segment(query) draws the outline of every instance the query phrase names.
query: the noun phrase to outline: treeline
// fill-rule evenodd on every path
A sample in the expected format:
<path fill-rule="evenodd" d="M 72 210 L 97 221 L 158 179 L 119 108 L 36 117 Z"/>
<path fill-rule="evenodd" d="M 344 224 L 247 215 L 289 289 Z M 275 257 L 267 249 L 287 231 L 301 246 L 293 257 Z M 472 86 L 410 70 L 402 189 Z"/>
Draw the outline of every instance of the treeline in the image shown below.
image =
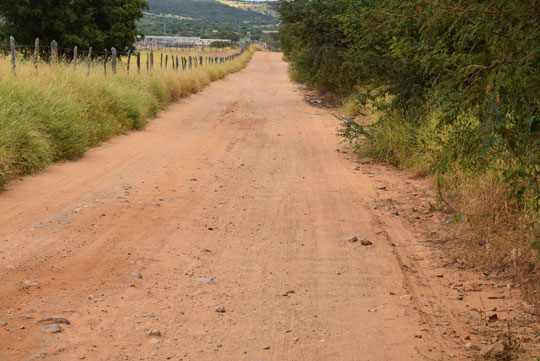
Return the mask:
<path fill-rule="evenodd" d="M 143 16 L 142 10 L 147 9 L 148 5 L 146 0 L 73 0 L 69 1 L 61 0 L 22 1 L 0 0 L 0 37 L 4 39 L 14 36 L 18 41 L 20 45 L 32 45 L 36 37 L 40 37 L 41 44 L 48 44 L 54 39 L 64 46 L 71 48 L 78 46 L 82 48 L 107 49 L 115 47 L 119 50 L 134 50 L 133 45 L 138 34 L 135 22 Z"/>
<path fill-rule="evenodd" d="M 280 0 L 282 47 L 290 60 L 294 77 L 322 90 L 332 91 L 357 109 L 369 111 L 376 122 L 346 121 L 341 134 L 367 154 L 400 166 L 433 172 L 442 190 L 447 190 L 446 204 L 462 216 L 475 212 L 477 222 L 491 221 L 490 232 L 508 235 L 492 224 L 503 221 L 497 214 L 507 214 L 505 227 L 514 232 L 513 241 L 534 228 L 539 232 L 540 194 L 540 0 Z M 505 196 L 491 203 L 485 199 L 502 190 Z M 476 210 L 470 199 L 477 199 Z M 492 192 L 485 191 L 488 183 Z"/>
<path fill-rule="evenodd" d="M 144 33 L 150 35 L 165 35 L 198 36 L 205 38 L 217 38 L 230 39 L 235 41 L 242 37 L 249 36 L 253 39 L 259 40 L 263 35 L 263 30 L 277 30 L 278 19 L 271 15 L 252 11 L 248 11 L 226 5 L 215 0 L 149 0 L 149 12 L 138 22 L 138 28 Z"/>

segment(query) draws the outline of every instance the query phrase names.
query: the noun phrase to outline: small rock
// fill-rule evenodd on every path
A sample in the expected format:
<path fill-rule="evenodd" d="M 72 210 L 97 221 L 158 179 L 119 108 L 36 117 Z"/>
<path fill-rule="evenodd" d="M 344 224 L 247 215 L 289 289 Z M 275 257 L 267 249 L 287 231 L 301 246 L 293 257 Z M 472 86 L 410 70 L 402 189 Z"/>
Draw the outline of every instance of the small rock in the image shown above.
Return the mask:
<path fill-rule="evenodd" d="M 201 248 L 201 252 L 206 253 L 211 253 L 212 251 L 206 248 L 203 248 L 202 250 Z"/>
<path fill-rule="evenodd" d="M 54 324 L 53 323 L 59 324 L 58 323 L 69 325 L 70 325 L 70 321 L 68 319 L 59 317 L 51 316 L 46 316 L 42 318 L 36 323 Z"/>
<path fill-rule="evenodd" d="M 481 351 L 480 352 L 480 356 L 482 356 L 486 358 L 496 358 L 502 356 L 506 353 L 507 349 L 507 345 L 502 341 L 499 341 L 495 343 L 484 347 L 483 347 Z"/>
<path fill-rule="evenodd" d="M 498 320 L 498 316 L 497 313 L 493 312 L 489 312 L 491 313 L 488 313 L 487 318 L 488 322 L 494 322 Z"/>
<path fill-rule="evenodd" d="M 470 343 L 466 343 L 465 346 L 465 348 L 470 349 L 472 348 L 472 343 L 468 342 Z"/>
<path fill-rule="evenodd" d="M 359 239 L 355 236 L 351 237 L 346 240 L 351 243 L 357 242 L 358 240 Z"/>
<path fill-rule="evenodd" d="M 31 319 L 34 317 L 31 315 L 25 314 L 21 314 L 20 317 L 26 319 Z"/>
<path fill-rule="evenodd" d="M 41 328 L 41 331 L 48 333 L 57 333 L 62 332 L 62 331 L 61 327 L 57 324 L 50 324 L 52 325 L 48 325 Z"/>
<path fill-rule="evenodd" d="M 466 340 L 471 340 L 470 336 L 468 335 L 467 335 L 463 338 Z"/>
<path fill-rule="evenodd" d="M 281 293 L 281 296 L 288 296 L 290 294 L 295 294 L 295 291 L 294 290 L 291 290 Z"/>
<path fill-rule="evenodd" d="M 416 334 L 415 337 L 418 338 L 422 338 L 422 335 L 420 334 Z"/>
<path fill-rule="evenodd" d="M 266 345 L 261 348 L 264 350 L 269 350 L 270 348 L 270 346 L 268 345 Z"/>
<path fill-rule="evenodd" d="M 225 313 L 226 311 L 224 306 L 217 306 L 215 310 L 217 311 L 215 312 L 221 313 Z"/>
<path fill-rule="evenodd" d="M 148 336 L 152 336 L 161 337 L 161 333 L 160 330 L 155 329 L 150 331 L 149 331 L 147 335 Z"/>
<path fill-rule="evenodd" d="M 24 282 L 27 287 L 37 286 L 38 284 L 38 280 L 27 280 Z"/>
<path fill-rule="evenodd" d="M 6 326 L 7 324 L 8 323 L 0 320 L 0 327 Z"/>
<path fill-rule="evenodd" d="M 212 285 L 214 284 L 214 280 L 211 278 L 203 277 L 199 277 L 198 279 L 197 277 L 197 281 L 208 284 L 208 285 Z"/>
<path fill-rule="evenodd" d="M 133 275 L 133 277 L 140 279 L 142 279 L 143 278 L 141 272 L 139 270 L 135 270 L 132 275 Z"/>
<path fill-rule="evenodd" d="M 362 246 L 369 246 L 373 244 L 371 241 L 367 240 L 362 240 L 361 243 Z"/>
<path fill-rule="evenodd" d="M 151 343 L 156 344 L 160 343 L 160 340 L 155 338 L 152 338 L 150 341 Z"/>

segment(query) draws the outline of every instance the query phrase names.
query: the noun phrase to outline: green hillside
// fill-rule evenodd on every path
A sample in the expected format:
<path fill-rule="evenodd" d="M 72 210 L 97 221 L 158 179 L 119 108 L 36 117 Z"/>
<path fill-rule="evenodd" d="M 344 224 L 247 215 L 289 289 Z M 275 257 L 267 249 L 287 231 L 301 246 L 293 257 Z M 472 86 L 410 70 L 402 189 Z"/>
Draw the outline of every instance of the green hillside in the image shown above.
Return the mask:
<path fill-rule="evenodd" d="M 165 35 L 198 36 L 205 38 L 230 38 L 234 40 L 249 35 L 254 39 L 264 38 L 264 32 L 277 30 L 278 20 L 272 12 L 267 14 L 247 9 L 235 7 L 213 0 L 148 0 L 150 9 L 146 12 L 144 17 L 139 23 L 139 29 L 146 35 Z"/>

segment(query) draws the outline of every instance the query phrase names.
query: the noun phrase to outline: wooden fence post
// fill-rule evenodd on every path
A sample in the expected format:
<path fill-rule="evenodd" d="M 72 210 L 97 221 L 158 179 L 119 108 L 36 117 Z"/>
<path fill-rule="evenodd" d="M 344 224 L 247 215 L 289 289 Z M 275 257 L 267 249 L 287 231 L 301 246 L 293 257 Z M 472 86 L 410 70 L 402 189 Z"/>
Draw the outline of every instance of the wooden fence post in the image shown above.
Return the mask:
<path fill-rule="evenodd" d="M 154 63 L 154 54 L 153 49 L 151 49 L 150 54 L 150 67 L 153 71 Z"/>
<path fill-rule="evenodd" d="M 57 61 L 58 51 L 58 42 L 57 44 L 56 40 L 53 40 L 50 45 L 51 49 L 51 56 L 50 63 L 51 65 L 55 65 Z"/>
<path fill-rule="evenodd" d="M 108 55 L 108 51 L 109 50 L 105 49 L 104 66 L 104 73 L 106 77 L 107 74 L 107 65 Z"/>
<path fill-rule="evenodd" d="M 138 73 L 140 73 L 141 65 L 140 56 L 140 52 L 137 52 L 137 63 Z"/>
<path fill-rule="evenodd" d="M 167 69 L 168 61 L 168 54 L 166 54 L 165 59 L 165 69 Z"/>
<path fill-rule="evenodd" d="M 112 70 L 113 74 L 116 74 L 117 56 L 117 52 L 116 48 L 112 47 L 111 50 L 112 56 L 112 60 L 111 64 L 112 66 Z"/>
<path fill-rule="evenodd" d="M 90 74 L 91 66 L 92 47 L 90 47 L 89 50 L 88 59 L 87 57 L 88 62 L 87 67 L 87 76 L 91 75 Z"/>
<path fill-rule="evenodd" d="M 161 53 L 160 68 L 163 68 L 163 53 Z"/>
<path fill-rule="evenodd" d="M 34 67 L 37 73 L 38 68 L 39 54 L 39 38 L 36 38 L 35 40 L 35 44 L 34 61 Z"/>
<path fill-rule="evenodd" d="M 15 40 L 13 36 L 10 36 L 10 40 L 11 54 L 12 68 L 13 74 L 15 77 L 16 73 L 16 51 Z"/>
<path fill-rule="evenodd" d="M 179 58 L 177 54 L 176 59 L 176 69 L 178 72 L 179 64 Z"/>
<path fill-rule="evenodd" d="M 146 60 L 147 74 L 149 71 L 149 65 L 150 57 L 148 51 L 147 53 L 147 62 Z"/>
<path fill-rule="evenodd" d="M 128 50 L 128 54 L 127 67 L 127 74 L 129 74 L 130 70 L 131 53 L 131 52 L 132 51 Z"/>
<path fill-rule="evenodd" d="M 77 65 L 78 49 L 78 48 L 76 45 L 74 48 L 73 63 L 74 71 L 76 71 Z"/>
<path fill-rule="evenodd" d="M 189 69 L 192 69 L 192 56 L 189 56 Z"/>

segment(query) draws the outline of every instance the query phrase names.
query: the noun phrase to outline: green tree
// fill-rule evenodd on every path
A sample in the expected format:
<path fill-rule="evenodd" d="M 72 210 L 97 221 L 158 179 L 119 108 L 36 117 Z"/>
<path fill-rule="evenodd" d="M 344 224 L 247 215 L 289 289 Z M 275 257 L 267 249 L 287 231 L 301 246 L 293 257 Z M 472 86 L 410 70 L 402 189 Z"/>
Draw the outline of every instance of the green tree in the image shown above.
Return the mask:
<path fill-rule="evenodd" d="M 0 15 L 4 18 L 5 22 L 1 28 L 1 32 L 4 38 L 13 35 L 19 44 L 32 44 L 34 39 L 38 37 L 46 44 L 53 40 L 58 41 L 61 47 L 72 47 L 77 46 L 87 48 L 91 46 L 95 49 L 101 49 L 115 47 L 119 50 L 133 49 L 133 44 L 138 34 L 135 22 L 143 16 L 142 10 L 148 8 L 147 0 L 20 0 L 16 1 L 8 0 L 0 0 Z"/>

